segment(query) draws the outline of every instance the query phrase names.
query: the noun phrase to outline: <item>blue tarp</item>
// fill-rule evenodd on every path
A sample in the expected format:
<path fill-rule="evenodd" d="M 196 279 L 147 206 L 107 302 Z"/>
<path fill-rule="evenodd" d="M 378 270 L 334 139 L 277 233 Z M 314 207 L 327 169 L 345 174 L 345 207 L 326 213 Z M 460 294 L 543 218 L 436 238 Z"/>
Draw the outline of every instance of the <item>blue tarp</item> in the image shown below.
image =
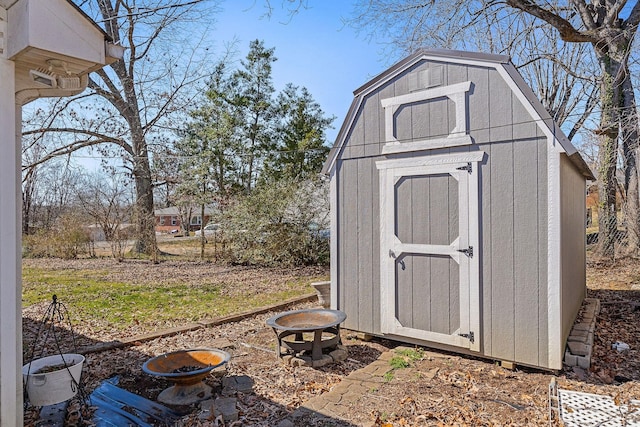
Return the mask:
<path fill-rule="evenodd" d="M 97 407 L 92 420 L 96 427 L 131 426 L 147 427 L 169 425 L 181 417 L 180 414 L 158 403 L 117 387 L 118 376 L 104 381 L 90 394 L 90 404 Z"/>

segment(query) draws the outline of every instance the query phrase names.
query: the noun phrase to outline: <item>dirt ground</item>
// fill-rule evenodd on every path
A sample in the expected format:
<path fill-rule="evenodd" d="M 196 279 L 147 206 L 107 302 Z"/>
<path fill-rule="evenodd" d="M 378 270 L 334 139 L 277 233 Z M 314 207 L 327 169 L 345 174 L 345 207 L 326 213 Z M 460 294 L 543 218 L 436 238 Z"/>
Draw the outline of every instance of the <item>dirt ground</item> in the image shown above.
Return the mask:
<path fill-rule="evenodd" d="M 386 381 L 367 391 L 354 403 L 347 419 L 314 421 L 307 419 L 304 425 L 367 426 L 520 426 L 549 425 L 548 386 L 554 377 L 560 388 L 609 395 L 620 403 L 640 398 L 640 266 L 636 260 L 624 260 L 611 265 L 591 263 L 588 267 L 589 296 L 601 299 L 601 311 L 597 319 L 592 365 L 590 369 L 568 368 L 558 373 L 553 373 L 521 368 L 510 370 L 501 367 L 493 361 L 478 359 L 426 349 L 403 366 L 392 370 Z M 361 341 L 355 332 L 343 330 L 342 338 L 350 353 L 346 361 L 315 369 L 304 367 L 292 368 L 277 360 L 274 353 L 275 335 L 264 323 L 273 313 L 267 313 L 236 322 L 157 339 L 127 348 L 88 354 L 83 376 L 85 390 L 89 392 L 105 379 L 118 375 L 122 387 L 152 399 L 170 384 L 142 373 L 141 366 L 149 358 L 163 353 L 186 348 L 214 347 L 223 343 L 232 356 L 227 369 L 227 375 L 247 375 L 253 382 L 253 392 L 238 395 L 239 421 L 225 424 L 236 426 L 277 426 L 280 421 L 310 398 L 327 392 L 350 373 L 366 366 L 385 352 L 393 349 L 401 343 L 384 340 Z M 183 426 L 223 426 L 221 421 L 197 420 L 197 407 L 177 424 Z M 37 408 L 27 407 L 25 414 L 26 425 L 36 425 Z M 630 345 L 630 350 L 620 353 L 611 348 L 612 342 L 622 341 Z M 218 395 L 222 389 L 220 380 L 210 376 L 206 380 Z M 77 328 L 74 333 L 95 339 L 99 331 Z M 89 425 L 76 418 L 67 425 Z M 37 320 L 34 312 L 25 312 L 26 319 Z M 315 306 L 309 303 L 291 308 L 302 308 Z"/>

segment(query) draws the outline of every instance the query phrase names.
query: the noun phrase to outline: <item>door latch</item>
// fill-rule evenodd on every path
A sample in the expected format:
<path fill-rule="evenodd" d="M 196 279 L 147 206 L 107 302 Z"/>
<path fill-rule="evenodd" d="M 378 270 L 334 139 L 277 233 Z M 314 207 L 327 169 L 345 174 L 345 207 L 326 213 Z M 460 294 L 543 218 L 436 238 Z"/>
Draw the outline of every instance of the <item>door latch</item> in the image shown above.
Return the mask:
<path fill-rule="evenodd" d="M 474 343 L 474 333 L 475 332 L 471 331 L 467 334 L 463 334 L 465 333 L 457 334 L 460 336 L 464 338 L 466 338 L 472 343 Z"/>
<path fill-rule="evenodd" d="M 469 258 L 473 258 L 473 248 L 474 247 L 470 246 L 467 248 L 463 249 L 459 249 L 456 251 L 463 253 L 469 257 Z"/>
<path fill-rule="evenodd" d="M 397 259 L 397 257 L 394 251 L 390 249 L 389 252 L 389 256 L 394 259 Z M 400 264 L 402 270 L 405 270 L 406 268 L 404 261 L 405 260 L 401 260 L 397 262 Z"/>

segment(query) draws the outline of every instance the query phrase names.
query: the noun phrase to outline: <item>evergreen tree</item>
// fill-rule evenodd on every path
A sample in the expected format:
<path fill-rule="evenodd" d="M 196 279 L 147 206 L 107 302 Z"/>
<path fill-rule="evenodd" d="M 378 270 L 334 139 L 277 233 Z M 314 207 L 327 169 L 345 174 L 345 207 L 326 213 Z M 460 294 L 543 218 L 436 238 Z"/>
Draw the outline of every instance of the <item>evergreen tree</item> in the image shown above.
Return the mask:
<path fill-rule="evenodd" d="M 320 172 L 329 150 L 325 143 L 325 133 L 335 117 L 326 117 L 320 106 L 305 87 L 300 88 L 289 83 L 277 98 L 277 105 L 279 121 L 277 128 L 277 143 L 276 150 L 269 155 L 265 173 L 267 179 L 274 179 L 285 178 L 303 180 L 315 176 Z"/>
<path fill-rule="evenodd" d="M 242 146 L 241 153 L 243 166 L 242 173 L 242 183 L 246 191 L 250 191 L 254 187 L 263 166 L 266 154 L 273 149 L 273 136 L 275 113 L 273 101 L 273 95 L 275 91 L 272 80 L 272 65 L 276 60 L 273 48 L 266 49 L 263 41 L 255 40 L 250 43 L 250 49 L 245 60 L 241 61 L 242 68 L 234 73 L 233 79 L 238 91 L 234 104 L 242 110 Z"/>

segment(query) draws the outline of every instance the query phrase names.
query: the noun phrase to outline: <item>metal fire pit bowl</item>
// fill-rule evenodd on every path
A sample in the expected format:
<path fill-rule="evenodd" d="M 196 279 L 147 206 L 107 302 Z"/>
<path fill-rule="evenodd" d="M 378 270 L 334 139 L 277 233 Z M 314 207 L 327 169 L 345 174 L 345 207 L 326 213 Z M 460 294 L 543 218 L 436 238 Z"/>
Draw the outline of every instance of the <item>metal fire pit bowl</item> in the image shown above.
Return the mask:
<path fill-rule="evenodd" d="M 273 329 L 278 341 L 276 352 L 278 358 L 282 357 L 281 348 L 283 346 L 297 354 L 305 351 L 311 351 L 311 360 L 318 360 L 322 358 L 322 350 L 326 348 L 334 348 L 341 343 L 339 326 L 346 318 L 346 314 L 340 310 L 318 309 L 307 309 L 284 312 L 270 318 L 265 322 Z M 304 332 L 313 333 L 313 340 L 304 340 Z M 283 339 L 294 334 L 294 341 Z M 331 336 L 323 340 L 323 333 Z"/>
<path fill-rule="evenodd" d="M 216 349 L 193 349 L 191 350 L 181 350 L 157 356 L 145 362 L 142 368 L 144 372 L 150 375 L 166 379 L 176 384 L 161 392 L 158 398 L 160 402 L 173 405 L 188 405 L 212 397 L 211 387 L 201 381 L 207 377 L 212 370 L 228 362 L 230 358 L 230 354 L 224 351 Z M 179 369 L 192 368 L 188 372 L 179 372 Z M 192 369 L 199 366 L 201 369 Z"/>

